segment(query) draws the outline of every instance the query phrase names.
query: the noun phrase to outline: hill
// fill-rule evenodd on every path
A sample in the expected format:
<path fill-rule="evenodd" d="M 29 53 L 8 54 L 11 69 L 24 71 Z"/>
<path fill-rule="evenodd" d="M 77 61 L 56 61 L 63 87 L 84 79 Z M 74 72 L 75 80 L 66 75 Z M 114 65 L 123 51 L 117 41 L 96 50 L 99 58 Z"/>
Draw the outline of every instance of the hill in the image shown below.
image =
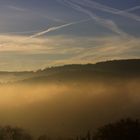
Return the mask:
<path fill-rule="evenodd" d="M 40 70 L 34 73 L 34 77 L 23 80 L 25 82 L 52 82 L 50 81 L 60 82 L 65 81 L 63 82 L 69 81 L 86 80 L 86 81 L 98 79 L 108 79 L 112 77 L 115 78 L 125 78 L 140 77 L 140 59 L 133 59 L 129 60 L 117 60 L 111 61 L 101 62 L 94 64 L 88 64 L 82 65 L 78 64 L 68 65 L 61 66 L 48 68 L 43 70 Z"/>
<path fill-rule="evenodd" d="M 12 83 L 4 84 L 0 86 L 1 99 L 0 97 L 0 124 L 8 124 L 12 126 L 18 125 L 25 129 L 30 130 L 32 134 L 36 135 L 47 134 L 50 136 L 62 136 L 67 137 L 80 135 L 89 130 L 93 132 L 99 127 L 103 125 L 108 123 L 113 122 L 122 118 L 128 118 L 140 119 L 140 90 L 139 86 L 140 80 L 140 60 L 119 60 L 115 61 L 100 62 L 96 64 L 76 65 L 68 65 L 56 67 L 48 68 L 43 70 L 39 70 L 35 72 L 21 72 L 5 73 L 5 75 L 10 74 L 14 76 L 17 81 Z"/>
<path fill-rule="evenodd" d="M 42 70 L 37 70 L 36 72 L 32 71 L 26 72 L 28 71 L 18 72 L 0 72 L 0 83 L 19 82 L 39 82 L 64 81 L 69 81 L 74 80 L 72 81 L 79 80 L 90 80 L 103 78 L 116 77 L 118 78 L 123 76 L 124 78 L 135 77 L 139 77 L 140 75 L 140 59 L 132 59 L 128 60 L 115 60 L 111 61 L 101 62 L 94 64 L 74 64 L 61 66 L 46 68 Z"/>

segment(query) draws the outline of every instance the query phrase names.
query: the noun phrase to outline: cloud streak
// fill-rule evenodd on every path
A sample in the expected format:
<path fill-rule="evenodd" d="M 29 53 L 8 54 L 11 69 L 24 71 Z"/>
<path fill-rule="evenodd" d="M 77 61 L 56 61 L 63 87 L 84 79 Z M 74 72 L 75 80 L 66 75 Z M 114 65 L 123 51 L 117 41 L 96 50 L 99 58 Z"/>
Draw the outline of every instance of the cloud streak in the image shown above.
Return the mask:
<path fill-rule="evenodd" d="M 83 4 L 83 2 L 85 6 L 88 6 L 95 9 L 106 12 L 113 14 L 122 16 L 133 20 L 140 21 L 140 16 L 135 15 L 127 12 L 127 11 L 124 10 L 124 11 L 114 8 L 104 5 L 94 1 L 88 0 L 83 0 L 79 1 L 75 1 L 79 3 L 79 4 Z"/>
<path fill-rule="evenodd" d="M 25 12 L 27 9 L 15 6 L 11 5 L 8 5 L 7 7 L 12 10 L 14 10 L 20 12 Z"/>
<path fill-rule="evenodd" d="M 38 31 L 40 30 L 33 30 L 31 31 L 25 31 L 13 32 L 9 32 L 1 33 L 0 35 L 8 35 L 12 34 L 15 35 L 15 34 L 19 35 L 26 34 L 24 35 L 29 34 L 40 32 Z"/>
<path fill-rule="evenodd" d="M 140 6 L 136 6 L 125 10 L 120 11 L 120 13 L 123 12 L 130 12 L 140 9 Z M 119 13 L 119 12 L 118 11 L 118 13 Z"/>
<path fill-rule="evenodd" d="M 75 2 L 71 0 L 68 1 L 64 0 L 59 0 L 59 2 L 63 3 L 68 6 L 69 6 L 74 9 L 78 11 L 82 12 L 90 16 L 91 18 L 104 27 L 105 27 L 113 32 L 122 36 L 127 37 L 131 35 L 129 35 L 123 31 L 111 20 L 102 18 L 98 16 L 88 9 L 83 7 L 86 6 L 90 7 L 92 6 L 86 5 L 81 1 L 77 1 Z"/>
<path fill-rule="evenodd" d="M 93 43 L 92 41 L 93 46 L 82 49 L 73 57 L 69 59 L 61 60 L 57 60 L 54 62 L 52 63 L 55 65 L 59 65 L 75 63 L 81 63 L 85 64 L 86 63 L 90 63 L 107 60 L 120 59 L 140 58 L 139 57 L 139 43 L 140 43 L 139 39 L 130 40 L 124 39 L 123 38 L 114 36 L 115 37 L 108 37 L 96 38 L 92 38 Z M 88 39 L 88 42 L 86 46 L 87 46 L 91 43 Z M 85 43 L 85 40 L 81 38 L 81 42 L 82 44 L 82 39 Z"/>
<path fill-rule="evenodd" d="M 81 37 L 59 36 L 43 38 L 34 38 L 25 43 L 21 42 L 27 38 L 24 36 L 10 36 L 4 35 L 6 36 L 0 36 L 0 42 L 7 42 L 7 45 L 3 46 L 0 46 L 0 63 L 4 63 L 4 64 L 0 69 L 1 70 L 8 70 L 10 66 L 10 70 L 34 70 L 45 67 L 50 66 L 67 64 L 80 63 L 90 63 L 107 60 L 114 59 L 140 58 L 139 57 L 139 52 L 140 54 L 139 46 L 140 42 L 139 39 L 128 40 L 118 36 L 102 37 Z"/>
<path fill-rule="evenodd" d="M 63 28 L 73 25 L 81 23 L 86 22 L 92 19 L 86 19 L 78 21 L 65 24 L 58 26 L 52 27 L 41 32 L 39 32 L 28 37 L 28 39 L 30 39 L 35 38 L 41 36 L 50 32 L 56 31 Z"/>

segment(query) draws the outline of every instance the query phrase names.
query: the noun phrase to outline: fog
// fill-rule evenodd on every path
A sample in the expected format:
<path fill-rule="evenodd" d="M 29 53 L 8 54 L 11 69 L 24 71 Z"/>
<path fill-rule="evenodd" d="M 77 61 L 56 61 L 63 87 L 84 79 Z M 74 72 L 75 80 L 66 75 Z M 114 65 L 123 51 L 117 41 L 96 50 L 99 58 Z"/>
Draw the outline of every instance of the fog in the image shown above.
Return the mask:
<path fill-rule="evenodd" d="M 0 86 L 0 125 L 9 125 L 21 127 L 26 129 L 34 135 L 37 136 L 42 134 L 46 134 L 50 136 L 74 136 L 79 135 L 88 131 L 89 130 L 93 131 L 98 127 L 106 123 L 111 122 L 125 117 L 129 117 L 140 118 L 140 93 L 140 86 L 139 88 L 140 79 L 117 79 L 113 78 L 109 80 L 105 80 L 84 81 L 55 83 L 51 82 L 50 84 L 28 84 L 23 83 L 17 84 L 6 84 Z"/>

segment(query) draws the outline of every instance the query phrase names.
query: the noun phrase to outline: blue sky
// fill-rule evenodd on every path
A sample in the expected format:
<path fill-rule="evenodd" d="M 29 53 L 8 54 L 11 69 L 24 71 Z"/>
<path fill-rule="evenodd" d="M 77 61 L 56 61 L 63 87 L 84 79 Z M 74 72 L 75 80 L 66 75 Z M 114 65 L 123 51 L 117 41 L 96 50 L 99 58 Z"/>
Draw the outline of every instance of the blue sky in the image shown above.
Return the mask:
<path fill-rule="evenodd" d="M 140 38 L 140 0 L 68 0 L 0 0 L 0 66 L 0 70 L 6 70 L 10 71 L 19 70 L 33 70 L 50 66 L 67 64 L 76 63 L 95 63 L 95 62 L 113 59 L 118 59 L 139 58 L 140 54 L 139 44 L 140 44 L 139 38 Z"/>

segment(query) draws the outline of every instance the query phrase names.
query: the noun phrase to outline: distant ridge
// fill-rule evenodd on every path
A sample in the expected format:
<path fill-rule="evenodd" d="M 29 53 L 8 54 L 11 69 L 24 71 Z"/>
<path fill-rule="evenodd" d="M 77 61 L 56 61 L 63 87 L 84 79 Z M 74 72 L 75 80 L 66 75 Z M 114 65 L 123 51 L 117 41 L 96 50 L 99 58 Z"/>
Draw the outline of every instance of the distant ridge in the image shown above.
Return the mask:
<path fill-rule="evenodd" d="M 114 70 L 125 71 L 123 70 L 127 71 L 140 70 L 140 59 L 127 59 L 125 60 L 114 60 L 106 61 L 98 62 L 94 64 L 88 63 L 90 64 L 73 64 L 61 66 L 53 67 L 44 69 L 44 70 L 41 71 L 44 72 L 42 71 L 54 70 L 61 70 L 78 69 L 76 70 L 81 69 L 87 69 L 104 70 L 109 71 Z"/>
<path fill-rule="evenodd" d="M 134 69 L 135 67 L 139 69 L 140 69 L 140 59 L 124 59 L 120 60 L 110 60 L 98 62 L 93 64 L 94 63 L 82 64 L 69 64 L 57 66 L 47 67 L 43 69 L 39 69 L 35 71 L 0 71 L 0 74 L 17 73 L 15 74 L 26 74 L 35 73 L 47 71 L 54 70 L 70 69 L 78 69 L 85 68 L 83 69 L 92 68 L 104 68 L 102 67 L 109 69 L 108 67 L 113 68 L 118 68 L 122 69 L 129 68 Z"/>
<path fill-rule="evenodd" d="M 85 79 L 90 80 L 88 79 L 93 79 L 101 77 L 101 78 L 106 77 L 140 77 L 140 59 L 130 59 L 128 60 L 116 60 L 101 62 L 99 62 L 95 64 L 73 64 L 61 66 L 52 67 L 43 69 L 44 70 L 39 70 L 35 72 L 32 71 L 28 72 L 24 71 L 25 72 L 0 72 L 0 81 L 1 83 L 25 81 L 23 82 L 40 82 L 61 81 L 76 80 Z"/>
<path fill-rule="evenodd" d="M 34 73 L 34 77 L 24 80 L 24 82 L 47 82 L 56 81 L 60 82 L 61 81 L 65 82 L 70 80 L 74 81 L 79 80 L 87 80 L 100 79 L 105 78 L 103 79 L 108 79 L 114 77 L 119 78 L 126 78 L 135 77 L 140 78 L 140 59 L 132 59 L 130 60 L 115 60 L 111 61 L 101 62 L 94 64 L 74 64 L 61 66 L 48 68 L 43 70 L 40 70 Z"/>

